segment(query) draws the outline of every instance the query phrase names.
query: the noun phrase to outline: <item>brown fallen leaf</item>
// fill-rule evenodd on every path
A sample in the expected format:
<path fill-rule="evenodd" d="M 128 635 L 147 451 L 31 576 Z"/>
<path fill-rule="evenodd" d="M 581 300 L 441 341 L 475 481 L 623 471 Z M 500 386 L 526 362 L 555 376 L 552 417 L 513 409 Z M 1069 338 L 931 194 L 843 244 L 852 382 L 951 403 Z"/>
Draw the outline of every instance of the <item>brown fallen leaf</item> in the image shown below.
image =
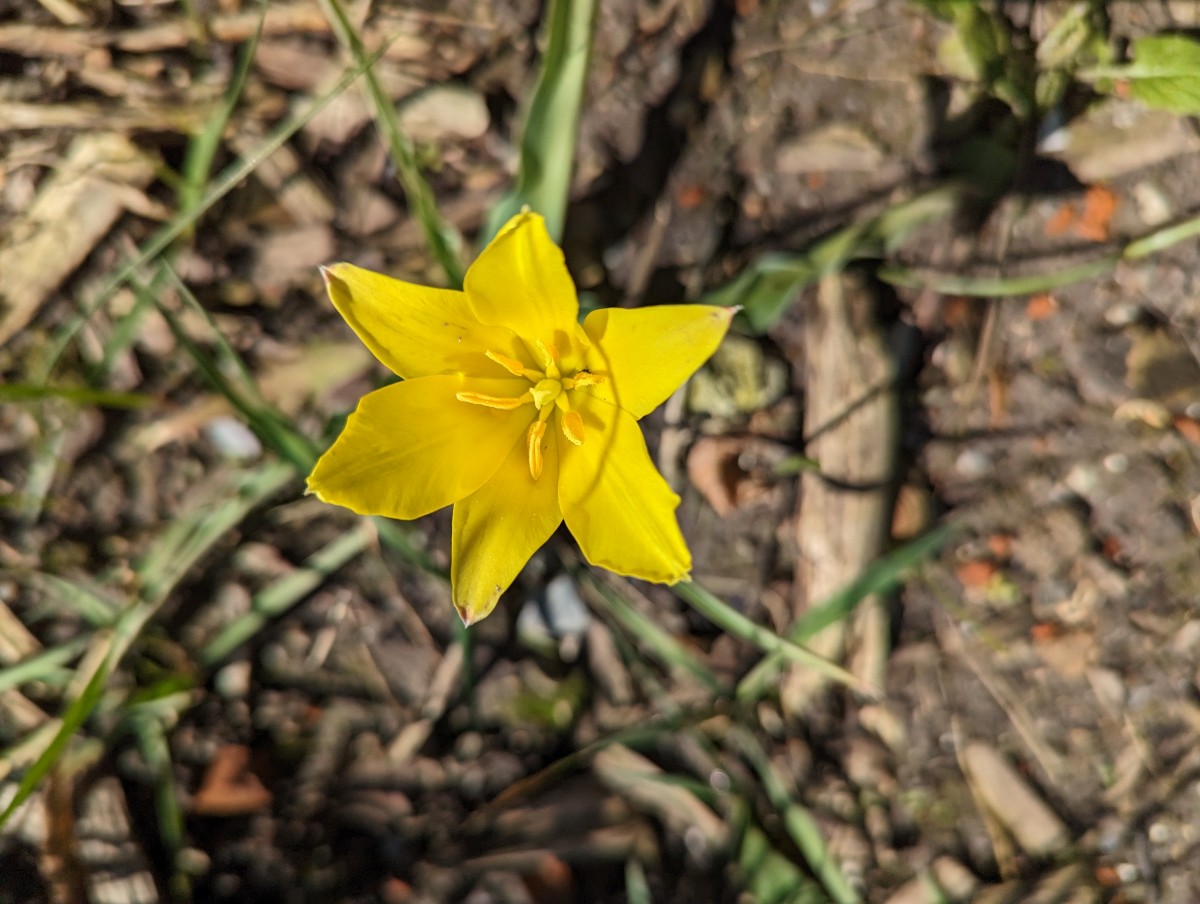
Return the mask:
<path fill-rule="evenodd" d="M 192 808 L 195 814 L 209 816 L 239 816 L 257 812 L 270 804 L 272 797 L 256 775 L 248 770 L 250 755 L 249 748 L 243 745 L 224 745 L 217 750 L 204 777 L 201 787 L 193 797 Z"/>
<path fill-rule="evenodd" d="M 719 515 L 725 517 L 737 509 L 765 497 L 770 491 L 770 486 L 743 468 L 740 462 L 744 453 L 755 440 L 751 437 L 703 437 L 692 446 L 687 458 L 687 472 L 689 480 Z"/>
<path fill-rule="evenodd" d="M 1200 445 L 1200 420 L 1186 415 L 1179 415 L 1173 418 L 1172 424 L 1177 432 L 1186 439 L 1195 444 Z"/>

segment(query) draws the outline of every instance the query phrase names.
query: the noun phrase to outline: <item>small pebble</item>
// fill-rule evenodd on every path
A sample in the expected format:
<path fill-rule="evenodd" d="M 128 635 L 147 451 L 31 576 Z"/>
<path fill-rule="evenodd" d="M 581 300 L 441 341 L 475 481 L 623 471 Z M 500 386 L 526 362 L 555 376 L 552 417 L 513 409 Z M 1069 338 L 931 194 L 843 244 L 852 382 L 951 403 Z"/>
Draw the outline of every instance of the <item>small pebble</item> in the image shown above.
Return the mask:
<path fill-rule="evenodd" d="M 1170 841 L 1173 834 L 1169 825 L 1163 820 L 1157 820 L 1150 825 L 1148 832 L 1148 837 L 1151 843 L 1158 845 L 1166 844 Z"/>
<path fill-rule="evenodd" d="M 229 416 L 219 416 L 205 424 L 203 431 L 205 435 L 221 453 L 231 459 L 242 461 L 254 460 L 263 454 L 262 444 L 256 435 L 241 421 Z"/>
<path fill-rule="evenodd" d="M 461 761 L 467 761 L 477 759 L 483 750 L 483 739 L 480 733 L 471 731 L 460 734 L 455 744 L 455 755 Z"/>
<path fill-rule="evenodd" d="M 990 456 L 980 450 L 974 449 L 966 449 L 955 459 L 955 469 L 962 476 L 968 479 L 981 479 L 990 474 L 993 466 Z"/>
<path fill-rule="evenodd" d="M 1123 474 L 1128 470 L 1129 464 L 1128 456 L 1122 453 L 1111 453 L 1103 458 L 1103 465 L 1108 472 L 1114 474 Z"/>
<path fill-rule="evenodd" d="M 250 689 L 252 669 L 251 664 L 247 659 L 230 663 L 219 670 L 214 679 L 214 688 L 220 696 L 226 699 L 241 699 L 247 696 Z"/>
<path fill-rule="evenodd" d="M 1098 483 L 1099 477 L 1094 466 L 1082 463 L 1076 463 L 1068 473 L 1064 482 L 1071 491 L 1080 496 L 1087 497 L 1094 491 Z"/>
<path fill-rule="evenodd" d="M 1140 322 L 1144 316 L 1143 309 L 1138 305 L 1127 302 L 1122 302 L 1112 306 L 1105 312 L 1104 319 L 1109 326 L 1120 328 Z"/>

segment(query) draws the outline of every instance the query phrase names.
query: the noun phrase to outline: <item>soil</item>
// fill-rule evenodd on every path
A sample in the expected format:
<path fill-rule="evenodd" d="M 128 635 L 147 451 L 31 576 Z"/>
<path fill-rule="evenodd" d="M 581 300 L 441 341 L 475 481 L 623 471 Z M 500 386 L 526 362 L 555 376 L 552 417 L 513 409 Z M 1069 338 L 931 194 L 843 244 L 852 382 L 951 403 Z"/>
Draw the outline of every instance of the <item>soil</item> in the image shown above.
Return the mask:
<path fill-rule="evenodd" d="M 145 405 L 20 400 L 0 410 L 0 666 L 90 634 L 93 615 L 145 597 L 143 558 L 184 526 L 197 533 L 234 498 L 247 506 L 176 578 L 63 760 L 0 834 L 0 903 L 97 901 L 670 902 L 836 899 L 749 748 L 757 745 L 787 800 L 811 819 L 855 900 L 912 904 L 944 900 L 1192 903 L 1200 899 L 1200 291 L 1194 240 L 1052 292 L 987 299 L 888 285 L 875 259 L 853 268 L 899 366 L 892 523 L 860 526 L 895 547 L 944 521 L 954 532 L 881 606 L 891 617 L 880 700 L 826 686 L 799 718 L 773 693 L 746 707 L 730 691 L 763 654 L 704 620 L 668 590 L 587 573 L 565 532 L 534 560 L 494 614 L 464 635 L 437 570 L 448 562 L 448 511 L 403 529 L 427 570 L 397 555 L 361 519 L 317 501 L 213 392 L 186 344 L 219 358 L 218 329 L 274 405 L 317 442 L 381 375 L 324 298 L 316 266 L 339 258 L 415 281 L 438 280 L 361 96 L 351 88 L 218 202 L 172 252 L 175 271 L 200 303 L 194 308 L 165 280 L 152 287 L 173 322 L 126 287 L 88 317 L 49 382 L 144 395 Z M 1151 115 L 1125 100 L 1069 95 L 1066 124 L 1117 118 L 1086 150 L 1052 156 L 1043 134 L 957 82 L 938 49 L 951 30 L 919 4 L 890 0 L 613 0 L 598 14 L 564 249 L 586 303 L 632 305 L 700 300 L 766 252 L 799 252 L 837 229 L 963 172 L 961 149 L 977 139 L 1019 149 L 1014 174 L 987 202 L 920 229 L 887 262 L 954 276 L 1054 272 L 1200 209 L 1200 159 L 1193 121 L 1174 117 L 1158 143 L 1137 142 Z M 189 132 L 221 97 L 258 18 L 252 3 L 0 3 L 0 119 L 17 123 L 0 134 L 0 250 L 36 227 L 28 212 L 81 136 L 118 133 L 154 167 L 122 169 L 115 211 L 0 346 L 0 373 L 10 386 L 39 383 L 58 339 L 113 272 L 173 213 Z M 758 623 L 783 632 L 804 609 L 806 479 L 779 466 L 804 450 L 818 289 L 809 285 L 764 335 L 742 326 L 731 351 L 645 424 L 653 455 L 677 489 L 699 582 Z M 450 0 L 372 8 L 364 34 L 400 36 L 378 65 L 388 92 L 408 104 L 435 91 L 426 121 L 409 120 L 445 216 L 469 237 L 512 178 L 515 125 L 536 64 L 541 3 Z M 215 163 L 233 163 L 305 100 L 329 90 L 341 72 L 339 48 L 318 7 L 292 3 L 263 37 Z M 10 800 L 25 765 L 18 742 L 61 713 L 70 671 L 58 667 L 0 692 L 0 800 Z M 1113 41 L 1197 26 L 1191 3 L 1108 3 Z M 313 583 L 214 664 L 200 655 L 221 629 L 306 573 Z M 795 871 L 791 897 L 756 887 L 749 829 Z M 1001 4 L 1018 29 L 1037 36 L 1071 4 Z M 342 564 L 313 575 L 313 556 L 359 537 Z M 661 651 L 653 637 L 717 677 L 716 691 Z M 0 288 L 0 330 L 15 322 L 18 292 Z M 639 635 L 622 606 L 657 628 Z"/>

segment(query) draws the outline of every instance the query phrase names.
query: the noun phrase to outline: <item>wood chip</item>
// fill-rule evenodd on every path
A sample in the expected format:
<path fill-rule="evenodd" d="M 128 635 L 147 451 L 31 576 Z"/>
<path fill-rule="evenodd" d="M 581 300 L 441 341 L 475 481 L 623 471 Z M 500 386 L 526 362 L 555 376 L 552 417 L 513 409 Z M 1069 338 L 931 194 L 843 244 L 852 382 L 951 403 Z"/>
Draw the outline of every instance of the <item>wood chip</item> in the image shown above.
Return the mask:
<path fill-rule="evenodd" d="M 26 325 L 49 296 L 75 269 L 107 233 L 124 210 L 131 189 L 139 193 L 153 178 L 155 162 L 121 134 L 104 132 L 81 135 L 72 144 L 60 168 L 46 180 L 28 211 L 12 226 L 9 243 L 0 248 L 0 269 L 5 281 L 0 293 L 0 345 Z"/>
<path fill-rule="evenodd" d="M 636 807 L 657 817 L 674 833 L 695 840 L 694 852 L 711 855 L 725 848 L 729 840 L 728 828 L 713 811 L 683 787 L 670 785 L 663 781 L 665 772 L 650 760 L 620 744 L 612 744 L 596 753 L 592 766 L 602 782 L 613 790 L 623 795 Z"/>
<path fill-rule="evenodd" d="M 973 790 L 991 813 L 1013 837 L 1022 850 L 1036 857 L 1047 857 L 1060 851 L 1069 843 L 1070 837 L 1066 826 L 1036 792 L 996 750 L 981 742 L 974 742 L 967 745 L 962 754 L 962 761 Z"/>
<path fill-rule="evenodd" d="M 304 226 L 324 224 L 333 221 L 336 212 L 334 204 L 322 187 L 305 173 L 301 159 L 290 145 L 285 144 L 259 162 L 254 172 L 256 178 L 268 188 L 297 225 Z M 229 135 L 229 148 L 244 158 L 254 157 L 267 138 L 251 123 L 246 123 Z"/>

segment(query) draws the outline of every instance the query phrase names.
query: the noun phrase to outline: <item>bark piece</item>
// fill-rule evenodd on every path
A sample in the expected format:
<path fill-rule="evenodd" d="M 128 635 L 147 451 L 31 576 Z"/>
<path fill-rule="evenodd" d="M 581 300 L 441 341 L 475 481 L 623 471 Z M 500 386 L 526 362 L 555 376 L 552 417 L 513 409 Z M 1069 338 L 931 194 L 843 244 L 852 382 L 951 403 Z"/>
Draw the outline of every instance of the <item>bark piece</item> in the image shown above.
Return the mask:
<path fill-rule="evenodd" d="M 1050 856 L 1062 850 L 1069 843 L 1069 833 L 1064 823 L 1000 754 L 991 747 L 981 742 L 968 744 L 961 757 L 968 778 L 979 799 L 1014 838 L 1021 849 L 1036 857 Z"/>

